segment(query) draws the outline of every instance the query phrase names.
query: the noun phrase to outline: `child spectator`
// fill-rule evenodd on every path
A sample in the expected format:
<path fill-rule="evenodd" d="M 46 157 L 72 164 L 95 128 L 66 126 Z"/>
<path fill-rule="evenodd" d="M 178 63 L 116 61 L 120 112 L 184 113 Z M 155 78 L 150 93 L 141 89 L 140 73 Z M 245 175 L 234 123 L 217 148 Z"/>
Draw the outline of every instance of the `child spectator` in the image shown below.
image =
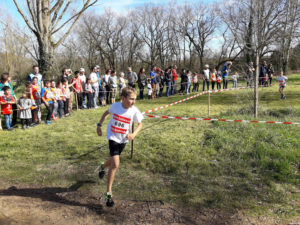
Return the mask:
<path fill-rule="evenodd" d="M 69 86 L 68 82 L 68 79 L 63 79 L 62 85 L 63 84 L 64 100 L 64 113 L 65 117 L 68 117 L 70 114 L 69 108 L 69 104 L 71 93 L 69 88 L 73 85 L 71 83 Z"/>
<path fill-rule="evenodd" d="M 267 70 L 268 77 L 269 81 L 269 85 L 271 88 L 272 84 L 272 80 L 274 75 L 274 70 L 272 64 L 269 64 Z"/>
<path fill-rule="evenodd" d="M 97 126 L 97 134 L 102 137 L 102 130 L 101 128 L 103 123 L 110 113 L 112 116 L 107 127 L 107 138 L 109 142 L 110 157 L 108 159 L 105 163 L 101 164 L 101 168 L 99 172 L 99 178 L 102 180 L 106 172 L 105 169 L 108 168 L 107 191 L 105 195 L 106 206 L 111 207 L 115 204 L 112 197 L 112 185 L 114 180 L 115 174 L 119 166 L 120 160 L 120 156 L 122 152 L 125 147 L 127 142 L 133 140 L 142 128 L 142 124 L 143 116 L 139 110 L 134 105 L 136 98 L 136 92 L 132 87 L 127 87 L 122 90 L 121 96 L 121 102 L 116 103 L 111 105 L 111 106 L 102 116 Z M 130 133 L 133 121 L 134 122 L 138 123 L 137 129 L 132 133 Z"/>
<path fill-rule="evenodd" d="M 30 108 L 31 118 L 29 122 L 30 122 L 30 127 L 33 127 L 37 125 L 38 123 L 38 118 L 37 120 L 38 116 L 37 107 L 35 104 L 35 102 L 32 92 L 32 83 L 30 81 L 26 81 L 25 85 L 26 89 L 25 88 L 26 93 L 28 96 L 28 97 L 32 102 L 32 106 Z M 22 123 L 22 118 L 21 121 Z"/>
<path fill-rule="evenodd" d="M 6 126 L 9 131 L 13 130 L 12 123 L 12 112 L 13 114 L 12 108 L 12 104 L 15 104 L 15 101 L 12 95 L 11 94 L 11 90 L 9 86 L 5 86 L 2 88 L 3 94 L 4 95 L 0 97 L 1 110 L 1 114 L 4 115 Z"/>
<path fill-rule="evenodd" d="M 109 79 L 109 85 L 111 92 L 111 102 L 112 104 L 115 103 L 116 94 L 117 90 L 117 80 L 116 71 L 113 70 L 111 73 L 111 75 Z"/>
<path fill-rule="evenodd" d="M 57 89 L 56 94 L 58 106 L 58 110 L 57 110 L 59 118 L 62 118 L 63 112 L 62 113 L 63 109 L 64 91 L 63 86 L 61 81 L 58 81 L 57 84 L 56 91 Z"/>
<path fill-rule="evenodd" d="M 57 91 L 56 84 L 54 80 L 52 80 L 51 83 L 51 90 L 54 96 L 53 103 L 53 109 L 52 118 L 53 120 L 57 120 L 58 119 L 57 114 L 58 116 L 58 103 L 57 101 L 59 97 Z"/>
<path fill-rule="evenodd" d="M 287 80 L 289 79 L 285 76 L 284 76 L 282 71 L 281 70 L 280 76 L 277 77 L 277 81 L 279 82 L 279 91 L 281 95 L 281 99 L 286 99 L 286 96 L 284 94 L 284 89 L 286 86 L 286 80 Z"/>
<path fill-rule="evenodd" d="M 237 72 L 233 75 L 232 74 L 233 88 L 237 88 L 237 80 L 239 76 Z"/>
<path fill-rule="evenodd" d="M 194 91 L 198 92 L 199 88 L 199 75 L 195 72 L 194 71 L 192 79 L 193 85 L 193 86 L 192 92 L 196 92 Z"/>
<path fill-rule="evenodd" d="M 35 76 L 32 80 L 31 92 L 35 103 L 36 108 L 33 110 L 32 119 L 34 123 L 35 124 L 39 124 L 41 121 L 41 91 L 39 87 L 38 80 L 37 76 L 36 78 Z"/>
<path fill-rule="evenodd" d="M 217 89 L 220 90 L 221 89 L 221 85 L 222 79 L 221 71 L 218 71 L 217 76 Z"/>
<path fill-rule="evenodd" d="M 86 92 L 88 102 L 87 107 L 89 109 L 93 108 L 94 104 L 94 100 L 93 102 L 94 96 L 93 97 L 94 93 L 94 90 L 92 86 L 92 83 L 90 78 L 87 78 L 85 88 L 85 94 Z M 102 87 L 103 85 L 104 81 L 103 83 L 102 81 Z"/>
<path fill-rule="evenodd" d="M 70 116 L 70 104 L 71 94 L 70 87 L 74 84 L 69 84 L 68 81 L 68 79 L 64 79 L 62 83 L 63 83 L 64 95 L 64 111 L 65 117 Z"/>
<path fill-rule="evenodd" d="M 76 98 L 77 104 L 77 108 L 78 106 L 80 110 L 81 109 L 83 108 L 82 104 L 83 100 L 83 92 L 82 81 L 79 76 L 79 71 L 75 71 L 74 75 L 76 76 L 72 79 L 73 87 L 73 91 Z M 96 84 L 97 86 L 97 83 Z"/>
<path fill-rule="evenodd" d="M 192 82 L 192 74 L 188 69 L 187 72 L 187 78 L 186 93 L 189 94 L 190 93 L 190 89 Z"/>
<path fill-rule="evenodd" d="M 212 90 L 214 90 L 216 82 L 217 82 L 217 72 L 215 68 L 211 74 L 211 78 Z"/>
<path fill-rule="evenodd" d="M 209 90 L 209 83 L 210 73 L 209 66 L 207 63 L 204 67 L 204 70 L 202 71 L 203 87 L 203 91 L 205 91 L 205 86 L 207 86 L 207 90 Z"/>
<path fill-rule="evenodd" d="M 22 94 L 22 96 L 18 101 L 17 107 L 18 105 L 20 120 L 21 118 L 22 129 L 28 129 L 30 126 L 30 124 L 32 116 L 31 112 L 31 108 L 33 105 L 33 101 L 31 98 L 31 93 L 29 92 L 24 91 Z"/>
<path fill-rule="evenodd" d="M 126 87 L 125 77 L 124 79 L 125 75 L 123 71 L 122 73 L 121 71 L 119 81 L 119 86 L 120 94 L 121 96 L 122 89 Z"/>
<path fill-rule="evenodd" d="M 149 78 L 147 81 L 148 82 L 147 87 L 147 91 L 148 99 L 152 99 L 152 90 L 153 92 L 152 88 L 151 81 Z"/>
<path fill-rule="evenodd" d="M 102 82 L 102 84 L 99 89 L 99 101 L 101 102 L 101 106 L 105 107 L 106 106 L 107 88 L 106 88 L 107 86 L 105 82 Z"/>
<path fill-rule="evenodd" d="M 54 106 L 54 103 L 55 97 L 52 91 L 51 90 L 51 84 L 49 80 L 45 81 L 45 86 L 46 87 L 42 88 L 41 94 L 43 103 L 44 103 L 48 112 L 47 114 L 45 123 L 48 125 L 50 125 L 52 123 L 51 120 L 52 115 Z"/>
<path fill-rule="evenodd" d="M 186 92 L 188 80 L 187 74 L 185 69 L 182 69 L 182 71 L 180 75 L 181 79 L 181 87 L 179 91 L 179 93 L 183 94 L 184 93 Z"/>

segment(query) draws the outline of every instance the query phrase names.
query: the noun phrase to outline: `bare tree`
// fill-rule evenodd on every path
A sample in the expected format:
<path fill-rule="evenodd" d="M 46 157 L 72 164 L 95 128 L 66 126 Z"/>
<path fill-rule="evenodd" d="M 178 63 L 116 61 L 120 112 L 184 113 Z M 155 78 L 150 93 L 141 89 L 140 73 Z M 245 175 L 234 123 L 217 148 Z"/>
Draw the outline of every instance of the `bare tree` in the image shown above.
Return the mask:
<path fill-rule="evenodd" d="M 71 0 L 66 1 L 56 0 L 50 1 L 52 0 L 26 0 L 26 5 L 28 13 L 27 16 L 22 9 L 18 0 L 13 0 L 16 7 L 18 11 L 24 20 L 29 29 L 33 32 L 37 39 L 38 45 L 38 49 L 39 57 L 38 62 L 42 73 L 48 73 L 53 62 L 54 51 L 66 38 L 70 34 L 76 23 L 80 18 L 83 14 L 84 11 L 97 2 L 97 0 L 88 0 L 78 1 L 75 6 L 75 2 Z M 78 10 L 70 11 L 72 3 Z M 61 31 L 61 36 L 56 40 L 55 35 Z M 82 1 L 81 7 L 80 5 Z"/>
<path fill-rule="evenodd" d="M 281 19 L 282 26 L 280 30 L 281 31 L 277 33 L 278 37 L 280 53 L 280 67 L 286 74 L 287 72 L 290 53 L 292 42 L 299 33 L 300 23 L 300 16 L 299 12 L 300 8 L 300 2 L 297 0 L 285 0 L 283 3 L 283 12 L 282 21 Z"/>
<path fill-rule="evenodd" d="M 272 48 L 275 44 L 275 36 L 281 26 L 280 19 L 283 13 L 281 1 L 279 0 L 234 0 L 229 3 L 224 3 L 225 7 L 219 8 L 219 14 L 227 25 L 233 35 L 236 39 L 241 49 L 246 49 L 247 51 L 254 52 L 256 60 L 256 70 L 254 94 L 254 116 L 258 118 L 258 86 L 260 58 L 268 53 L 273 51 Z M 246 36 L 251 35 L 250 38 Z M 236 7 L 232 7 L 233 4 Z"/>
<path fill-rule="evenodd" d="M 200 64 L 200 70 L 204 69 L 203 68 L 204 62 L 203 63 L 205 49 L 207 46 L 207 44 L 212 38 L 218 25 L 217 21 L 217 17 L 214 13 L 212 8 L 208 5 L 204 5 L 203 3 L 199 2 L 198 6 L 186 5 L 178 11 L 182 12 L 178 21 L 178 31 L 183 32 L 183 33 L 194 47 L 195 51 L 196 51 L 199 58 Z"/>

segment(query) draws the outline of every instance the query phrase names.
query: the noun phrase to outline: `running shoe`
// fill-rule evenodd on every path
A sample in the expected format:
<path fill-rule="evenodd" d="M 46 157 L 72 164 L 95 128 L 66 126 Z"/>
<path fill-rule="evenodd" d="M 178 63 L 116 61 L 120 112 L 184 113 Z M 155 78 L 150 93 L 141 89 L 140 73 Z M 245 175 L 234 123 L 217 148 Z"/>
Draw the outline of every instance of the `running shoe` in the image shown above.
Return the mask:
<path fill-rule="evenodd" d="M 106 173 L 104 167 L 102 166 L 104 166 L 103 162 L 100 167 L 99 174 L 98 175 L 100 179 L 104 179 L 102 178 L 104 177 Z"/>
<path fill-rule="evenodd" d="M 106 206 L 109 207 L 113 207 L 114 206 L 114 202 L 112 198 L 112 194 L 108 192 L 105 194 L 105 198 Z"/>

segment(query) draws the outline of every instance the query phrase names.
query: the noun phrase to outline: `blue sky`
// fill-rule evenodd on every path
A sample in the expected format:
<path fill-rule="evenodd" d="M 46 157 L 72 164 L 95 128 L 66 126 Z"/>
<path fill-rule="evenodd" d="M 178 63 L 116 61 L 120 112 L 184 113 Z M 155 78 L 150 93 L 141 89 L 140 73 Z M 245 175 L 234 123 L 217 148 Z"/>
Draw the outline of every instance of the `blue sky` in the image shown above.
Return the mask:
<path fill-rule="evenodd" d="M 198 2 L 198 0 L 188 0 L 190 1 L 184 0 L 99 0 L 99 1 L 96 6 L 93 7 L 88 10 L 93 10 L 98 12 L 101 13 L 104 9 L 105 8 L 110 8 L 115 11 L 119 13 L 125 12 L 128 9 L 132 9 L 136 7 L 140 6 L 146 3 L 152 3 L 158 5 L 168 5 L 170 1 L 171 2 L 177 2 L 177 4 L 181 4 L 188 3 Z M 3 19 L 3 15 L 4 16 L 8 14 L 19 23 L 20 23 L 24 25 L 24 22 L 18 12 L 13 2 L 13 0 L 0 0 L 0 14 L 2 17 L 0 16 L 0 19 Z M 211 3 L 214 1 L 212 0 L 203 0 L 203 2 L 207 3 Z M 22 0 L 17 0 L 19 1 L 22 7 L 24 1 Z"/>

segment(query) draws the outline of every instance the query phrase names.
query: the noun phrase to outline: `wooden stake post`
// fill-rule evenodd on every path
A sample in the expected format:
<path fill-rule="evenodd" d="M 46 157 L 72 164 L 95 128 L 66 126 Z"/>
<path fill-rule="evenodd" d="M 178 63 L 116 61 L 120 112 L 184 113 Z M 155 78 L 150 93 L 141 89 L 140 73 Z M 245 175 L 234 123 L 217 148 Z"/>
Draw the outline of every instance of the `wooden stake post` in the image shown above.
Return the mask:
<path fill-rule="evenodd" d="M 210 117 L 210 91 L 208 91 L 208 117 Z"/>
<path fill-rule="evenodd" d="M 133 159 L 134 147 L 134 140 L 132 140 L 131 143 L 131 159 Z M 132 134 L 134 131 L 134 121 L 132 124 Z"/>

